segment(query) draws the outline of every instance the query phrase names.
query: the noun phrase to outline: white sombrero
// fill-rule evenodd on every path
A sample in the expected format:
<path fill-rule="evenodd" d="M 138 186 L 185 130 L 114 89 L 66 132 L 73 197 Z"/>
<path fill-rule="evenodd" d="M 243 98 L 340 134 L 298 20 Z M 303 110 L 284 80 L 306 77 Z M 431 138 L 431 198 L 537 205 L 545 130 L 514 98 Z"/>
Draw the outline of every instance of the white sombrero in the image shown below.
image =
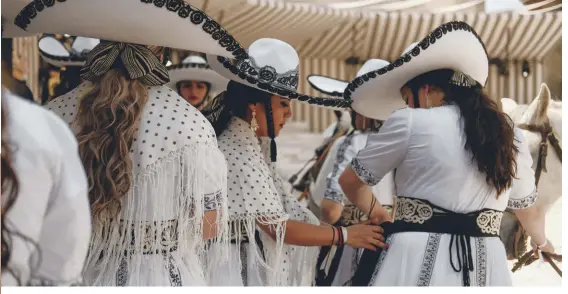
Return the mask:
<path fill-rule="evenodd" d="M 314 97 L 297 93 L 299 74 L 299 58 L 295 49 L 287 43 L 277 39 L 267 38 L 255 40 L 248 49 L 248 57 L 237 61 L 220 56 L 210 54 L 207 58 L 212 69 L 221 75 L 231 80 L 262 91 L 287 98 L 294 99 L 314 105 L 340 109 L 349 107 L 350 102 L 343 99 Z"/>
<path fill-rule="evenodd" d="M 83 66 L 87 59 L 87 55 L 100 41 L 97 39 L 82 37 L 76 37 L 73 42 L 70 50 L 69 51 L 61 41 L 52 36 L 43 36 L 38 42 L 40 56 L 48 63 L 56 67 L 75 66 Z"/>
<path fill-rule="evenodd" d="M 349 83 L 349 82 L 325 76 L 319 75 L 309 75 L 307 79 L 311 86 L 320 92 L 332 96 L 339 97 L 343 97 L 343 94 Z M 363 65 L 358 71 L 356 77 L 359 77 L 371 71 L 380 69 L 388 65 L 390 63 L 384 60 L 378 59 L 371 59 L 366 61 Z"/>
<path fill-rule="evenodd" d="M 198 9 L 182 0 L 2 0 L 2 15 L 4 19 L 3 36 L 9 38 L 34 35 L 40 33 L 65 34 L 96 38 L 104 40 L 145 45 L 154 45 L 209 53 L 234 58 L 242 58 L 246 53 L 239 43 L 223 28 L 214 20 Z"/>
<path fill-rule="evenodd" d="M 421 74 L 438 69 L 449 69 L 464 72 L 484 87 L 488 76 L 489 65 L 487 52 L 483 43 L 475 31 L 467 24 L 463 22 L 451 22 L 442 25 L 434 30 L 425 38 L 389 65 L 378 70 L 372 71 L 351 81 L 344 93 L 345 99 L 352 100 L 352 108 L 357 112 L 369 118 L 384 120 L 395 110 L 405 107 L 400 90 L 407 82 Z"/>
<path fill-rule="evenodd" d="M 177 91 L 177 83 L 181 81 L 188 80 L 204 81 L 211 84 L 211 88 L 209 89 L 210 93 L 218 93 L 225 91 L 228 81 L 228 80 L 217 73 L 209 66 L 204 58 L 200 56 L 193 55 L 187 57 L 179 64 L 169 66 L 167 69 L 170 77 L 170 82 L 166 85 Z"/>

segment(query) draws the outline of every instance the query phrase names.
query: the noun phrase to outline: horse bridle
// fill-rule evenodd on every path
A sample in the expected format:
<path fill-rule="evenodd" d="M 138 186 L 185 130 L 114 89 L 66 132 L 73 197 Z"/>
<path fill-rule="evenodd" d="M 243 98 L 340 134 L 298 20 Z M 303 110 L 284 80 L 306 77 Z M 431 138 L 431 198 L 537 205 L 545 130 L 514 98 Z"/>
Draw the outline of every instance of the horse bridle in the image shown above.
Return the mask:
<path fill-rule="evenodd" d="M 535 172 L 535 185 L 538 185 L 542 171 L 547 172 L 546 163 L 546 158 L 548 154 L 548 144 L 550 143 L 561 162 L 562 162 L 562 149 L 559 142 L 548 120 L 543 125 L 523 124 L 518 125 L 518 128 L 526 130 L 532 132 L 541 134 L 541 139 L 538 157 L 537 162 L 537 166 Z"/>
<path fill-rule="evenodd" d="M 535 187 L 538 185 L 542 171 L 547 172 L 546 163 L 546 158 L 548 154 L 548 144 L 550 143 L 559 159 L 562 163 L 562 150 L 560 143 L 553 130 L 548 120 L 543 125 L 525 124 L 521 124 L 517 126 L 518 128 L 532 132 L 541 134 L 541 139 L 535 174 Z M 513 268 L 513 272 L 514 272 L 524 265 L 528 265 L 535 260 L 534 252 L 529 251 L 522 255 Z M 542 254 L 546 256 L 546 260 L 560 276 L 562 276 L 562 272 L 554 262 L 553 259 L 557 261 L 561 261 L 561 255 L 548 255 L 543 252 Z M 518 234 L 524 235 L 524 230 L 519 223 L 519 229 Z"/>

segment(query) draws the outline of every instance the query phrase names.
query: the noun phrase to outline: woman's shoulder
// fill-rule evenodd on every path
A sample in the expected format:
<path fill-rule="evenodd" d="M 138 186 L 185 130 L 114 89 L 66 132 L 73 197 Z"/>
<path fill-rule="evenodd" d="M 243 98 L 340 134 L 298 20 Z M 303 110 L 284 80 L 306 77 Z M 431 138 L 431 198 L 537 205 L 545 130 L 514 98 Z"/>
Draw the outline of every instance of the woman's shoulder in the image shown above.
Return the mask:
<path fill-rule="evenodd" d="M 144 167 L 154 163 L 161 158 L 165 158 L 173 153 L 188 149 L 194 149 L 200 146 L 206 146 L 209 148 L 217 148 L 217 142 L 215 133 L 212 127 L 205 117 L 194 107 L 169 88 L 164 86 L 152 86 L 148 88 L 148 100 L 145 106 L 131 152 L 136 166 Z"/>
<path fill-rule="evenodd" d="M 188 144 L 203 142 L 216 142 L 216 136 L 213 128 L 209 122 L 201 112 L 190 104 L 174 91 L 170 87 L 163 86 L 149 86 L 149 98 L 145 109 L 140 128 L 150 133 L 153 131 L 154 137 L 160 137 L 160 134 L 170 136 L 167 138 L 178 138 L 177 144 L 184 142 Z"/>

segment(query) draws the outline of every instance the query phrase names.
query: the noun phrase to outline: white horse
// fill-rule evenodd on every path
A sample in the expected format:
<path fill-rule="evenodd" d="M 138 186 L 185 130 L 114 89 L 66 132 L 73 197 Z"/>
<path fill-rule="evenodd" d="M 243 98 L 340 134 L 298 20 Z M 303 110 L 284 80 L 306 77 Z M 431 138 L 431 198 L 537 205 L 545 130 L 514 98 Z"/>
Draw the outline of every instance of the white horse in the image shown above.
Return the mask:
<path fill-rule="evenodd" d="M 516 125 L 521 127 L 526 125 L 538 128 L 544 128 L 548 122 L 551 127 L 553 134 L 561 144 L 562 138 L 562 102 L 553 100 L 551 97 L 550 91 L 546 84 L 542 84 L 540 92 L 536 98 L 528 105 L 524 104 L 518 105 L 514 100 L 507 98 L 501 99 L 502 108 L 504 112 L 508 114 Z M 549 142 L 545 164 L 546 170 L 542 170 L 537 188 L 539 195 L 536 205 L 542 213 L 546 214 L 553 204 L 561 197 L 562 187 L 562 165 L 561 160 Z M 507 247 L 509 257 L 512 257 L 511 246 L 516 230 L 516 220 L 512 214 L 506 214 L 503 219 L 501 229 L 501 236 Z M 533 159 L 533 168 L 536 171 L 542 139 L 542 135 L 538 132 L 527 130 L 521 128 L 524 135 Z"/>

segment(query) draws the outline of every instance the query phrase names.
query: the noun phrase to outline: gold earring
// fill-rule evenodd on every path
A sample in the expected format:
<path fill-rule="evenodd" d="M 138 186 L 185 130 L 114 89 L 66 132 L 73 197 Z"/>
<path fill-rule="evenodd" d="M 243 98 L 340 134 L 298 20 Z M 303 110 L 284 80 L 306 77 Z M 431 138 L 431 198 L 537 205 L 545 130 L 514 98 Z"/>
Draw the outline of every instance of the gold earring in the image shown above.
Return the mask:
<path fill-rule="evenodd" d="M 256 118 L 256 110 L 253 110 L 252 115 L 252 119 L 250 124 L 250 128 L 252 132 L 256 134 L 257 129 L 259 128 Z"/>

